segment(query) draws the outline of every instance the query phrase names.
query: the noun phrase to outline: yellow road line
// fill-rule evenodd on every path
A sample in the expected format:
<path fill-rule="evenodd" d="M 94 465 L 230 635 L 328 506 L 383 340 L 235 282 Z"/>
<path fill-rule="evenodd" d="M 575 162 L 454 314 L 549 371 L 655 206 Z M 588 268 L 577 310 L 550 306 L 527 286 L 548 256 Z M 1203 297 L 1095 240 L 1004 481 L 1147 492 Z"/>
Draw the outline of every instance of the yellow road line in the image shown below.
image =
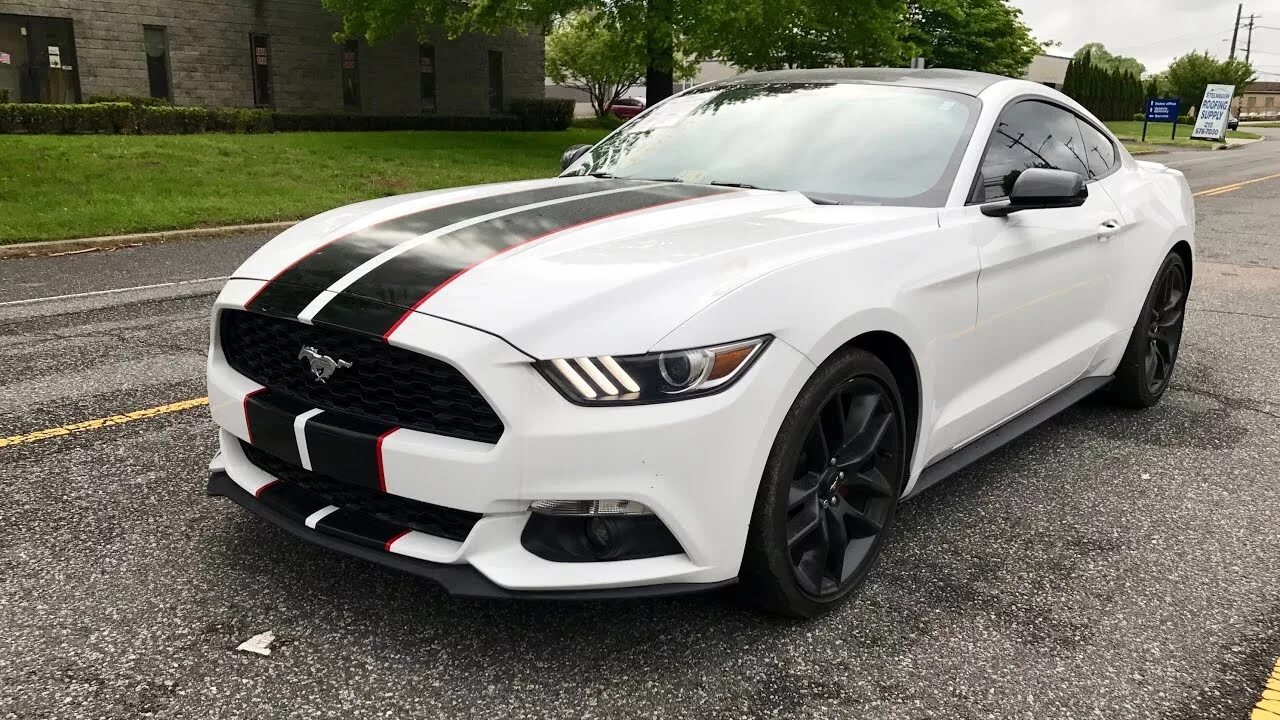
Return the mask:
<path fill-rule="evenodd" d="M 1197 195 L 1197 197 L 1209 197 L 1218 196 L 1237 191 L 1241 188 L 1239 187 L 1227 187 L 1227 188 L 1216 190 L 1211 192 L 1207 192 Z"/>
<path fill-rule="evenodd" d="M 1265 683 L 1265 687 L 1250 716 L 1250 720 L 1280 720 L 1280 660 L 1277 661 Z"/>
<path fill-rule="evenodd" d="M 1204 190 L 1193 194 L 1194 197 L 1199 197 L 1206 196 L 1237 189 L 1250 184 L 1280 178 L 1280 173 L 1239 182 Z"/>
<path fill-rule="evenodd" d="M 155 407 L 137 410 L 130 412 L 37 431 L 25 434 L 6 437 L 0 437 L 0 448 L 39 441 L 136 421 L 143 420 L 162 415 L 174 413 L 208 405 L 208 397 L 200 397 Z"/>

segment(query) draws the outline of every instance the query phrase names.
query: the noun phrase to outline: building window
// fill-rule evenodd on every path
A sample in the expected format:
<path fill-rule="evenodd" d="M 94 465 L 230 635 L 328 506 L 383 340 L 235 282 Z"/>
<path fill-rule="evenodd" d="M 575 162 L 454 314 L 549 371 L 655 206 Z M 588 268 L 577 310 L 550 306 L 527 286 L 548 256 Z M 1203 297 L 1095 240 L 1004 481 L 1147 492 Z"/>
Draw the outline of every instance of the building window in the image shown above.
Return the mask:
<path fill-rule="evenodd" d="M 1265 108 L 1272 108 L 1274 105 L 1274 96 L 1269 96 L 1265 98 Z"/>
<path fill-rule="evenodd" d="M 504 110 L 503 87 L 503 62 L 502 53 L 498 51 L 489 51 L 489 104 L 491 113 L 500 114 Z"/>
<path fill-rule="evenodd" d="M 344 42 L 342 49 L 342 70 L 341 75 L 344 107 L 348 109 L 359 109 L 361 105 L 360 84 L 358 58 L 359 47 L 358 40 L 352 39 Z"/>
<path fill-rule="evenodd" d="M 263 107 L 272 105 L 269 39 L 268 35 L 262 34 L 251 34 L 251 63 L 255 106 Z"/>
<path fill-rule="evenodd" d="M 1255 107 L 1256 101 L 1256 96 L 1249 95 L 1251 96 L 1246 96 L 1245 101 L 1245 106 L 1251 108 Z"/>
<path fill-rule="evenodd" d="M 436 90 L 435 47 L 428 44 L 420 44 L 419 49 L 419 68 L 421 97 L 424 111 L 433 112 L 437 111 Z"/>
<path fill-rule="evenodd" d="M 143 26 L 144 32 L 144 42 L 147 64 L 150 93 L 151 97 L 172 100 L 170 85 L 169 58 L 166 28 L 159 26 L 148 26 Z"/>

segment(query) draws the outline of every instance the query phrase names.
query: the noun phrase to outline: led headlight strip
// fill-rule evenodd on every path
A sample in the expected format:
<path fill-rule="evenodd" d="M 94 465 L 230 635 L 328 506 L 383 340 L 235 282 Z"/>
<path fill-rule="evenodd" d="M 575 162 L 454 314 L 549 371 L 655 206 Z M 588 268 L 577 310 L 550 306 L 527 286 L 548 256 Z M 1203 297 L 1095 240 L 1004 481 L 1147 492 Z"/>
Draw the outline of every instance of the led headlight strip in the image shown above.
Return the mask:
<path fill-rule="evenodd" d="M 562 358 L 539 362 L 538 367 L 553 385 L 570 400 L 579 404 L 631 404 L 663 402 L 711 394 L 727 387 L 740 377 L 767 345 L 770 338 L 766 336 L 716 346 L 632 356 L 609 356 Z"/>

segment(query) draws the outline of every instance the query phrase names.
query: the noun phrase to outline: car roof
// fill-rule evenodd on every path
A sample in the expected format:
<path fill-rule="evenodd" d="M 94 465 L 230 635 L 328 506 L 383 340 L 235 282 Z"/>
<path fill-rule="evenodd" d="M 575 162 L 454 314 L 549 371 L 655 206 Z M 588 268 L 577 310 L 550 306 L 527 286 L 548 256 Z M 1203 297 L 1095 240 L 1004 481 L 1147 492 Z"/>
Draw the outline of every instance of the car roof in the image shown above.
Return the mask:
<path fill-rule="evenodd" d="M 918 69 L 896 68 L 826 68 L 770 71 L 746 74 L 712 83 L 703 87 L 720 87 L 744 84 L 773 83 L 844 83 L 889 85 L 950 91 L 975 96 L 997 83 L 1010 80 L 1010 78 L 989 73 L 941 68 Z"/>

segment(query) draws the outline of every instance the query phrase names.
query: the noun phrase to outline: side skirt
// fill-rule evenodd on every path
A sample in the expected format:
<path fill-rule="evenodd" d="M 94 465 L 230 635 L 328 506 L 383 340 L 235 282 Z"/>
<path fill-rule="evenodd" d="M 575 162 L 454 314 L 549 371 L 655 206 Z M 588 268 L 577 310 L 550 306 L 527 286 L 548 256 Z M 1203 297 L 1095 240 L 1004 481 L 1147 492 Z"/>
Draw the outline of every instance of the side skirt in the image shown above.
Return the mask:
<path fill-rule="evenodd" d="M 941 459 L 926 467 L 922 472 L 911 494 L 915 495 L 958 472 L 1045 422 L 1111 382 L 1114 376 L 1082 378 L 1081 379 L 981 436 Z"/>

